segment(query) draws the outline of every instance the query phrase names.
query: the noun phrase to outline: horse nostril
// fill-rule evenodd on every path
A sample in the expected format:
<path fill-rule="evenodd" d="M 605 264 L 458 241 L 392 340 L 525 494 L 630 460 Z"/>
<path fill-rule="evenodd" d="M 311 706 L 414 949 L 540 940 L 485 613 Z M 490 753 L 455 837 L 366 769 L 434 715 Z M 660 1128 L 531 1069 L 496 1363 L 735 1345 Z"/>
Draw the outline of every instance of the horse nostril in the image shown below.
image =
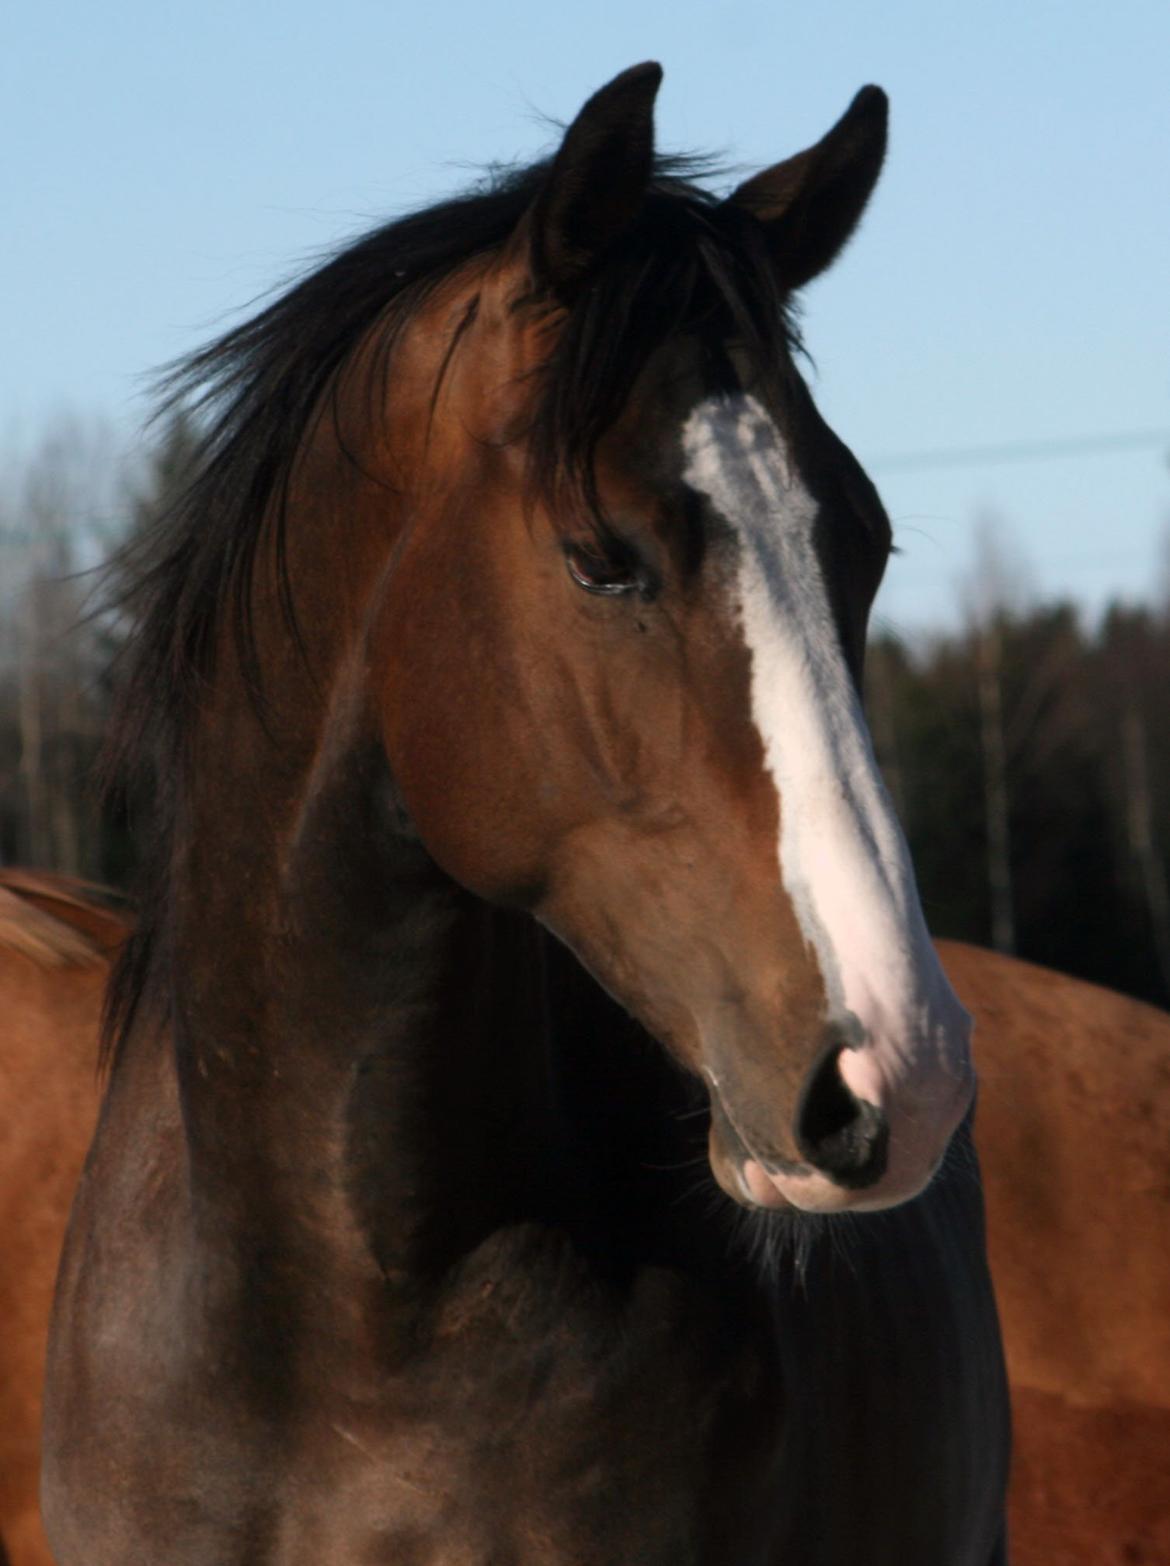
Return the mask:
<path fill-rule="evenodd" d="M 855 1097 L 842 1079 L 839 1069 L 840 1047 L 830 1047 L 814 1067 L 808 1079 L 797 1112 L 797 1140 L 801 1153 L 808 1162 L 846 1188 L 859 1189 L 877 1183 L 887 1167 L 889 1130 L 881 1109 Z"/>

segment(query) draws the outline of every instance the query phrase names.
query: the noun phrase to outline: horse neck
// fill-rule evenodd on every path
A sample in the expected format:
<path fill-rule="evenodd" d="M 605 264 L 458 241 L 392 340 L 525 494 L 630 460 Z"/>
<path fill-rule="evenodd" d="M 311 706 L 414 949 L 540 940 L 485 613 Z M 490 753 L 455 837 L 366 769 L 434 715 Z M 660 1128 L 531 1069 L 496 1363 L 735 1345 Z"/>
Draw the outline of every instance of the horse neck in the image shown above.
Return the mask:
<path fill-rule="evenodd" d="M 172 859 L 170 923 L 172 1027 L 195 1211 L 217 1246 L 264 1244 L 320 1274 L 330 1266 L 412 1278 L 442 1265 L 483 1233 L 523 1212 L 526 1193 L 543 1188 L 551 1113 L 536 927 L 516 914 L 490 908 L 459 889 L 435 866 L 403 820 L 366 692 L 363 635 L 386 563 L 342 547 L 331 518 L 295 513 L 289 519 L 290 568 L 313 588 L 312 603 L 297 602 L 307 655 L 295 650 L 274 589 L 257 591 L 253 625 L 264 699 L 259 709 L 226 634 L 213 687 L 202 705 L 181 784 Z M 341 516 L 355 497 L 341 492 L 335 511 Z M 390 550 L 390 531 L 369 529 Z"/>
<path fill-rule="evenodd" d="M 245 1239 L 263 1229 L 266 1249 L 282 1231 L 318 1274 L 330 1248 L 405 1280 L 437 1272 L 499 1226 L 528 1221 L 558 1224 L 607 1265 L 693 1257 L 695 1221 L 709 1218 L 704 1128 L 693 1090 L 645 1034 L 529 915 L 491 907 L 459 888 L 438 869 L 401 819 L 384 755 L 365 730 L 358 704 L 294 764 L 293 751 L 272 745 L 244 694 L 213 706 L 197 747 L 199 761 L 176 859 L 174 960 L 175 1036 L 192 1182 L 215 1233 L 236 1225 Z"/>
<path fill-rule="evenodd" d="M 183 854 L 175 955 L 176 1041 L 193 1179 L 217 1234 L 228 1218 L 247 1236 L 263 1227 L 266 1249 L 281 1231 L 318 1274 L 330 1249 L 407 1281 L 437 1273 L 494 1229 L 523 1221 L 557 1224 L 607 1266 L 692 1255 L 694 1207 L 706 1216 L 704 1129 L 692 1092 L 655 1045 L 529 915 L 491 907 L 453 885 L 402 825 L 383 756 L 361 740 L 317 748 L 336 752 L 328 781 L 306 787 L 286 764 L 279 779 L 241 778 L 236 768 L 249 747 L 220 733 L 205 748 L 227 775 L 201 774 Z"/>
<path fill-rule="evenodd" d="M 499 1225 L 529 1219 L 565 1222 L 600 1256 L 691 1255 L 696 1212 L 708 1213 L 702 1115 L 692 1115 L 693 1093 L 640 1031 L 531 917 L 489 907 L 456 886 L 431 860 L 399 808 L 368 687 L 367 627 L 375 626 L 397 536 L 393 498 L 324 435 L 290 494 L 285 543 L 303 651 L 289 629 L 272 562 L 258 578 L 252 620 L 264 704 L 258 709 L 230 633 L 222 636 L 216 678 L 201 708 L 180 790 L 171 868 L 172 1025 L 193 1190 L 210 1232 L 302 1252 L 316 1277 L 333 1250 L 339 1272 L 375 1261 L 381 1274 L 413 1278 L 441 1267 Z"/>

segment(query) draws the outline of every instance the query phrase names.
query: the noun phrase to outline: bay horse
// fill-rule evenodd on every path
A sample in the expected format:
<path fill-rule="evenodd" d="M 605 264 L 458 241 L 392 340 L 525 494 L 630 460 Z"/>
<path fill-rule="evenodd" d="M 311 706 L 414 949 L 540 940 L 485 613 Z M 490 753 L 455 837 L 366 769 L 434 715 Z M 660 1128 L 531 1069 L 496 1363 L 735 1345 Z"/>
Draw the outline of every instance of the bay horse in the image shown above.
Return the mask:
<path fill-rule="evenodd" d="M 48 1360 L 42 1506 L 59 1566 L 332 1562 L 627 1566 L 986 1566 L 1002 1560 L 1008 1405 L 971 1137 L 969 1024 L 927 937 L 904 842 L 875 767 L 858 697 L 867 614 L 890 548 L 889 524 L 871 482 L 820 417 L 797 370 L 793 296 L 831 263 L 858 224 L 885 155 L 886 97 L 868 87 L 824 139 L 718 199 L 653 150 L 657 65 L 628 70 L 587 101 L 550 160 L 372 232 L 192 361 L 176 385 L 211 413 L 201 470 L 141 566 L 137 636 L 119 732 L 124 767 L 156 806 L 140 916 L 111 990 L 111 1076 L 64 1247 Z"/>
<path fill-rule="evenodd" d="M 0 1236 L 0 1550 L 4 1566 L 52 1566 L 38 1508 L 43 1363 L 57 1262 L 70 1204 L 96 1118 L 99 1099 L 97 1061 L 98 1025 L 111 956 L 123 940 L 128 926 L 116 912 L 94 900 L 90 889 L 60 876 L 0 869 Z"/>

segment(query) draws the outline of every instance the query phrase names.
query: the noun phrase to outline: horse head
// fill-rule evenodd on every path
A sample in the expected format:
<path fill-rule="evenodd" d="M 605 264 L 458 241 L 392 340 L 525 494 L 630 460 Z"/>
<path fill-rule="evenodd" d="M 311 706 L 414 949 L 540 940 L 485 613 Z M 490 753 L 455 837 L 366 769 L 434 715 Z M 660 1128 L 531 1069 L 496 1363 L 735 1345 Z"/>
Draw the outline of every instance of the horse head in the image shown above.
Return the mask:
<path fill-rule="evenodd" d="M 924 925 L 906 845 L 876 768 L 859 698 L 866 620 L 890 550 L 890 527 L 876 492 L 851 453 L 822 421 L 796 368 L 790 298 L 834 260 L 858 223 L 883 162 L 885 95 L 867 87 L 823 140 L 714 202 L 655 162 L 652 114 L 661 71 L 647 64 L 622 74 L 585 104 L 504 242 L 465 261 L 428 288 L 394 343 L 394 403 L 381 456 L 403 516 L 370 637 L 380 728 L 401 806 L 431 857 L 453 879 L 486 900 L 528 908 L 711 1093 L 710 1163 L 723 1189 L 742 1204 L 826 1210 L 880 1208 L 913 1197 L 930 1179 L 973 1096 L 968 1019 L 943 974 Z"/>

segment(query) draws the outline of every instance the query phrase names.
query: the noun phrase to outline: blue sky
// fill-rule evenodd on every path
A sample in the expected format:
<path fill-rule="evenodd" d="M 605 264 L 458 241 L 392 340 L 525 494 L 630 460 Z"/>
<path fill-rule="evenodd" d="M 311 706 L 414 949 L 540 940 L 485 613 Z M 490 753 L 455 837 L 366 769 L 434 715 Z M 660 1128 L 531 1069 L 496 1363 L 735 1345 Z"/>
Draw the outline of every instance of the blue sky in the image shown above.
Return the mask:
<path fill-rule="evenodd" d="M 667 68 L 658 121 L 662 146 L 716 151 L 750 169 L 816 140 L 866 80 L 889 90 L 893 113 L 890 161 L 863 230 L 836 269 L 807 290 L 805 326 L 821 408 L 878 479 L 902 547 L 879 606 L 885 622 L 905 631 L 954 619 L 976 519 L 990 516 L 1041 592 L 1072 592 L 1093 609 L 1114 593 L 1140 598 L 1159 584 L 1170 506 L 1170 7 L 1162 0 L 1031 0 L 956 7 L 939 0 L 631 1 L 621 6 L 356 0 L 206 3 L 24 4 L 6 15 L 0 76 L 6 239 L 0 250 L 0 437 L 26 445 L 59 410 L 104 417 L 128 439 L 148 408 L 141 391 L 149 369 L 195 345 L 322 246 L 465 183 L 473 167 L 546 149 L 549 116 L 570 118 L 587 94 L 627 64 L 655 57 Z M 902 454 L 1165 430 L 1162 443 L 1043 461 L 898 469 L 889 459 Z"/>

